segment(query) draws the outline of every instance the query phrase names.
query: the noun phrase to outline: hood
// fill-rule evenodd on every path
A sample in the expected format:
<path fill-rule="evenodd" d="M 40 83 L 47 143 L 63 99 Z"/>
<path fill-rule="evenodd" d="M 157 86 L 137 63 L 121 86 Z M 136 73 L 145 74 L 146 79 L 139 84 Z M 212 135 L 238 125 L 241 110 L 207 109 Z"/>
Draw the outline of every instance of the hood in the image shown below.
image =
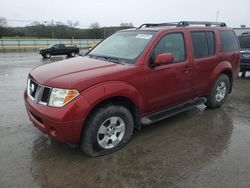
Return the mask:
<path fill-rule="evenodd" d="M 53 63 L 45 65 L 40 66 L 36 68 L 31 71 L 30 76 L 32 78 L 39 83 L 47 86 L 61 88 L 72 88 L 76 89 L 81 90 L 92 85 L 105 80 L 115 79 L 112 75 L 119 75 L 118 73 L 127 69 L 132 69 L 130 68 L 134 66 L 129 66 L 117 64 L 110 62 L 105 61 L 86 57 L 77 57 L 66 60 L 60 61 Z"/>
<path fill-rule="evenodd" d="M 240 51 L 242 53 L 250 53 L 250 48 L 241 48 Z"/>
<path fill-rule="evenodd" d="M 41 51 L 49 49 L 50 48 L 45 47 L 47 48 L 39 48 L 39 51 Z"/>

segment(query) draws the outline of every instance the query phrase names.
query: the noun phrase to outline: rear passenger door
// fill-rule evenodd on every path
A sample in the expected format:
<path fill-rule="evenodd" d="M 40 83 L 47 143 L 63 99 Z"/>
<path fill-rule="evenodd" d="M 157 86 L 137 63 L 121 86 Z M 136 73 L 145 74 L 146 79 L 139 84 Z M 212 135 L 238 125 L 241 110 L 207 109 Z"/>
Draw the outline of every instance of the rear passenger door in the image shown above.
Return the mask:
<path fill-rule="evenodd" d="M 212 31 L 191 31 L 190 33 L 193 53 L 192 54 L 193 70 L 193 74 L 192 85 L 197 96 L 198 95 L 203 95 L 206 90 L 210 80 L 211 74 L 215 66 L 217 65 L 218 61 L 217 56 L 216 58 L 216 53 L 218 53 L 218 49 L 216 49 L 216 34 Z"/>

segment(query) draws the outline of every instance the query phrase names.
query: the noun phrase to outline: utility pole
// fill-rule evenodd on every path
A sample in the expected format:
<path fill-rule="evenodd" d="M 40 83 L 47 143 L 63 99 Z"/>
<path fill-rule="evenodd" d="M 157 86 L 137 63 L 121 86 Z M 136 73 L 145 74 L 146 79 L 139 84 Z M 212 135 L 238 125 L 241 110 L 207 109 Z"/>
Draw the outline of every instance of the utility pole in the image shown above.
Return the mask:
<path fill-rule="evenodd" d="M 219 10 L 217 10 L 216 15 L 216 23 L 218 20 L 219 14 Z"/>
<path fill-rule="evenodd" d="M 52 34 L 52 38 L 54 38 L 54 25 L 53 20 L 52 18 L 51 24 Z"/>

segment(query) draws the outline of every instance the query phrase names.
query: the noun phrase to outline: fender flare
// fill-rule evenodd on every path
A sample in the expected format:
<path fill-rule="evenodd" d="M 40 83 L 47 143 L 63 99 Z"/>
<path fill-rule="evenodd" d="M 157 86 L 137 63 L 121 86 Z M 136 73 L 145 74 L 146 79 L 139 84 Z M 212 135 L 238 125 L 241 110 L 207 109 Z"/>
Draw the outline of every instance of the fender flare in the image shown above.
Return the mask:
<path fill-rule="evenodd" d="M 222 73 L 230 72 L 231 75 L 233 75 L 232 66 L 230 62 L 226 61 L 223 61 L 219 63 L 213 70 L 211 74 L 210 80 L 209 82 L 209 86 L 207 91 L 208 95 L 211 91 L 213 87 L 215 82 Z M 231 83 L 231 87 L 232 87 L 232 85 L 233 79 L 229 77 Z M 229 89 L 231 90 L 231 88 Z"/>
<path fill-rule="evenodd" d="M 89 102 L 90 106 L 88 113 L 89 114 L 97 105 L 106 100 L 113 97 L 125 97 L 131 100 L 135 105 L 138 109 L 140 111 L 144 109 L 144 104 L 145 104 L 142 96 L 136 88 L 130 84 L 122 81 L 110 81 L 108 82 L 101 83 L 99 84 L 91 87 L 81 92 L 81 95 Z"/>

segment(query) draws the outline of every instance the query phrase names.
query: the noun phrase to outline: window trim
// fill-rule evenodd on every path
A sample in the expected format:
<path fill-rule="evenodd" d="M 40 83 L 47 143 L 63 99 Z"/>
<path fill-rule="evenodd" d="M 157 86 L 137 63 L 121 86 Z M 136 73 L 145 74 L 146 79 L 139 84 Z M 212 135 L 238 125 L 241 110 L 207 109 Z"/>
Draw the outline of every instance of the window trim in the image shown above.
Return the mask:
<path fill-rule="evenodd" d="M 180 31 L 176 31 L 172 32 L 166 33 L 164 35 L 160 37 L 160 38 L 155 45 L 154 45 L 151 53 L 150 56 L 151 61 L 153 60 L 154 63 L 155 59 L 152 59 L 154 51 L 156 47 L 162 39 L 164 37 L 171 34 L 181 34 L 183 39 L 184 48 L 185 52 L 185 59 L 180 61 L 175 61 L 172 63 L 168 65 L 179 63 L 185 62 L 187 59 L 187 49 L 186 45 L 185 36 L 184 32 Z"/>
<path fill-rule="evenodd" d="M 213 31 L 206 31 L 206 37 L 208 48 L 209 56 L 207 57 L 211 57 L 215 55 L 216 55 L 216 49 L 217 51 L 216 44 L 216 39 L 215 32 Z M 214 54 L 211 55 L 210 52 L 208 40 L 208 36 L 207 33 L 210 32 L 213 34 L 214 44 Z"/>

